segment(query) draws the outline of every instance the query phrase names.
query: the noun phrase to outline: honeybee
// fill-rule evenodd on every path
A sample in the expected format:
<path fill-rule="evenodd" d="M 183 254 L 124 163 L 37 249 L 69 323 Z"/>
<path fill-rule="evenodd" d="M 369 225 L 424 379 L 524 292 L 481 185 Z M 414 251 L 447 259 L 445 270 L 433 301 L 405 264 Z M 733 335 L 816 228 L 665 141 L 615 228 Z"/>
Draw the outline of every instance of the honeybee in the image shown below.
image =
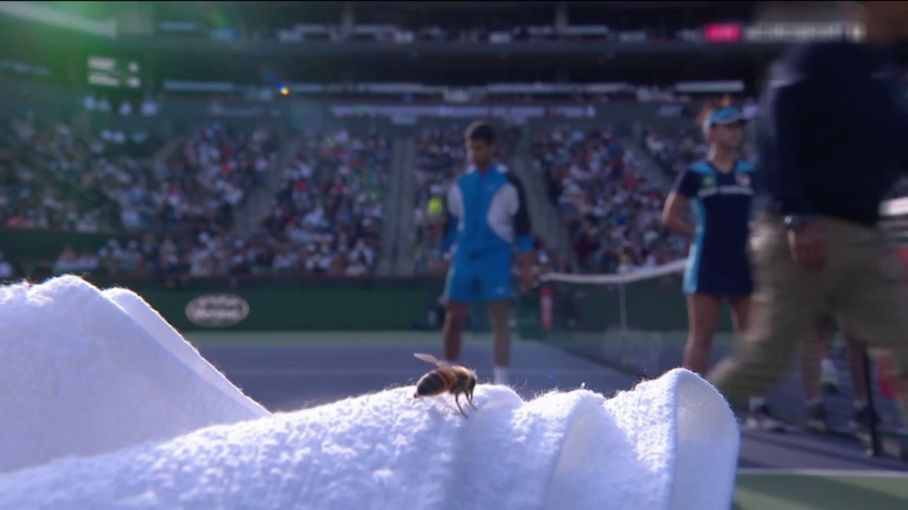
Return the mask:
<path fill-rule="evenodd" d="M 465 367 L 456 365 L 447 367 L 431 354 L 415 353 L 416 358 L 427 362 L 436 365 L 436 369 L 422 376 L 417 383 L 417 389 L 413 398 L 438 395 L 446 392 L 454 395 L 456 405 L 461 414 L 466 415 L 459 402 L 460 395 L 464 394 L 468 403 L 473 409 L 477 409 L 473 401 L 473 394 L 476 383 L 476 376 L 473 371 Z"/>

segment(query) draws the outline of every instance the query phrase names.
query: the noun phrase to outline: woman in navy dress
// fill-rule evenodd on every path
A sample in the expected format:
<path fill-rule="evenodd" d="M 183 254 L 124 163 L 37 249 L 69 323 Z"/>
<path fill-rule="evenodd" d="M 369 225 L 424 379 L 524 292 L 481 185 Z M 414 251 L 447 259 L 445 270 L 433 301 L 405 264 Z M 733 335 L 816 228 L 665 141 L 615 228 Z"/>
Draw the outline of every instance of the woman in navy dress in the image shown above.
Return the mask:
<path fill-rule="evenodd" d="M 689 321 L 689 333 L 684 353 L 684 367 L 703 375 L 708 371 L 710 348 L 719 324 L 721 299 L 726 298 L 730 304 L 735 332 L 739 333 L 747 327 L 750 298 L 753 288 L 748 252 L 749 224 L 751 211 L 753 166 L 740 157 L 746 120 L 739 110 L 733 107 L 720 107 L 705 111 L 702 128 L 709 147 L 708 157 L 691 165 L 680 174 L 664 206 L 662 217 L 664 225 L 692 240 L 684 281 Z M 694 223 L 687 222 L 684 212 L 689 209 L 693 211 Z"/>

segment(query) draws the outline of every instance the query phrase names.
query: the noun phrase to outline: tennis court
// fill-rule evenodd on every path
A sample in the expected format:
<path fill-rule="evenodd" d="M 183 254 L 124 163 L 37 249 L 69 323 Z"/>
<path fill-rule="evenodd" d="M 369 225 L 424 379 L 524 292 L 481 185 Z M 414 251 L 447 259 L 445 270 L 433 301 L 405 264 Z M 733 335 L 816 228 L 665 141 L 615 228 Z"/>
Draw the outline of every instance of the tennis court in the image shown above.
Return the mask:
<path fill-rule="evenodd" d="M 263 333 L 191 332 L 185 336 L 199 348 L 203 356 L 225 373 L 230 380 L 272 411 L 289 411 L 326 403 L 356 395 L 414 383 L 430 367 L 412 357 L 413 352 L 439 353 L 441 342 L 438 332 L 273 332 Z M 890 458 L 868 458 L 862 445 L 851 439 L 792 431 L 787 433 L 747 432 L 743 434 L 734 509 L 849 509 L 863 507 L 877 509 L 905 508 L 908 501 L 908 463 Z M 573 389 L 582 385 L 607 397 L 633 386 L 639 378 L 540 342 L 515 340 L 513 352 L 512 385 L 526 399 L 553 389 Z M 487 381 L 491 372 L 491 355 L 488 334 L 467 332 L 461 362 L 476 369 L 481 381 Z"/>

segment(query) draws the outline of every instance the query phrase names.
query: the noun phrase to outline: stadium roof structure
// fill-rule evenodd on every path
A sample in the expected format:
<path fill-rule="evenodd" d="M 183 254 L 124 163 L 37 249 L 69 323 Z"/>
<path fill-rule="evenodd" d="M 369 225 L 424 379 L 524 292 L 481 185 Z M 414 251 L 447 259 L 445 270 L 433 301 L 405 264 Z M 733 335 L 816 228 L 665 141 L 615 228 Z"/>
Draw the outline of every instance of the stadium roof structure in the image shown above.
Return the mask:
<path fill-rule="evenodd" d="M 85 64 L 92 56 L 133 61 L 142 69 L 144 85 L 159 87 L 167 80 L 228 81 L 241 84 L 398 82 L 471 86 L 502 82 L 541 83 L 592 83 L 613 82 L 665 85 L 684 81 L 737 79 L 749 84 L 759 82 L 768 62 L 784 48 L 783 43 L 747 39 L 763 2 L 742 2 L 399 2 L 392 5 L 382 2 L 6 2 L 0 5 L 0 60 L 15 62 L 18 67 L 36 66 L 46 70 L 45 79 L 74 84 L 84 83 Z"/>

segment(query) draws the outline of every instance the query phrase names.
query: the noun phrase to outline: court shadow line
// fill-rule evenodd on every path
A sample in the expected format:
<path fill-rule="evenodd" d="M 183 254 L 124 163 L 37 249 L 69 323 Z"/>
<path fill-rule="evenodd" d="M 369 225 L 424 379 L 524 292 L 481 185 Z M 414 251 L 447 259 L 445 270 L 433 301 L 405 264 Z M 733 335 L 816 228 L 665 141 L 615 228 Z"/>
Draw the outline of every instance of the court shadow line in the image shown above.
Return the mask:
<path fill-rule="evenodd" d="M 807 453 L 819 456 L 828 457 L 861 465 L 876 469 L 883 469 L 901 471 L 908 471 L 908 465 L 902 466 L 892 466 L 884 464 L 899 462 L 892 458 L 871 459 L 865 458 L 864 450 L 855 444 L 855 456 L 844 455 L 840 453 L 832 452 L 823 449 L 802 444 L 794 444 L 791 442 L 775 439 L 765 435 L 756 436 L 748 434 L 747 439 L 751 441 L 767 443 L 784 448 L 797 450 Z M 819 441 L 828 444 L 838 444 L 847 447 L 851 446 L 843 439 L 832 441 L 827 439 Z"/>

